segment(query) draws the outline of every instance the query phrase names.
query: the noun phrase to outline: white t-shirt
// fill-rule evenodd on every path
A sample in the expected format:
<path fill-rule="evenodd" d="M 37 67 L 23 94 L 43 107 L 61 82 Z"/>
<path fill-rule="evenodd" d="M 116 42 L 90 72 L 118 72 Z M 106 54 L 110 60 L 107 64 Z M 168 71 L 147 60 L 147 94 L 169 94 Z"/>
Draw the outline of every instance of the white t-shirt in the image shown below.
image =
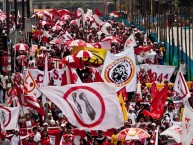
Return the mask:
<path fill-rule="evenodd" d="M 129 113 L 128 111 L 127 115 L 128 113 L 128 118 L 132 120 L 132 124 L 135 125 L 136 123 L 136 118 L 137 118 L 135 113 Z"/>
<path fill-rule="evenodd" d="M 15 135 L 13 135 L 13 137 L 11 139 L 11 145 L 18 145 L 20 140 L 20 137 Z"/>
<path fill-rule="evenodd" d="M 29 63 L 30 67 L 32 63 L 34 68 L 35 66 L 35 62 L 36 64 L 35 60 L 30 60 Z"/>
<path fill-rule="evenodd" d="M 41 136 L 39 132 L 37 132 L 34 136 L 34 141 L 37 142 L 41 139 Z M 40 145 L 40 144 L 39 143 L 39 145 Z"/>
<path fill-rule="evenodd" d="M 3 84 L 3 89 L 6 89 L 6 82 L 8 78 L 8 76 L 5 76 L 1 75 L 1 80 Z"/>

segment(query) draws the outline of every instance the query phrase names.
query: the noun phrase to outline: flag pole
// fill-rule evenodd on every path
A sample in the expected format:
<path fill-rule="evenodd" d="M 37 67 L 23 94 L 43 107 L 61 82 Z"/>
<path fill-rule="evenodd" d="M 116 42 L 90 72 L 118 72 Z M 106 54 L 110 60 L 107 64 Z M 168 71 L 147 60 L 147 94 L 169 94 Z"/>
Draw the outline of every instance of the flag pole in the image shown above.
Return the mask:
<path fill-rule="evenodd" d="M 189 14 L 189 19 L 188 23 L 189 33 L 189 45 L 188 50 L 189 56 L 188 54 L 189 58 L 188 60 L 189 68 L 191 68 L 191 50 L 190 52 L 191 48 L 191 41 L 190 43 L 191 39 L 191 33 L 190 29 L 191 31 L 190 26 L 191 26 L 190 23 L 190 11 Z M 191 80 L 190 73 L 191 75 L 191 69 L 188 69 L 188 80 Z"/>
<path fill-rule="evenodd" d="M 178 67 L 180 63 L 180 52 L 179 39 L 179 27 L 178 16 L 178 12 L 179 8 L 177 11 L 177 19 L 176 17 L 177 21 L 176 19 L 177 25 L 177 46 L 178 60 Z"/>
<path fill-rule="evenodd" d="M 180 40 L 181 38 L 181 59 L 183 59 L 183 28 L 182 15 L 179 17 L 181 17 L 180 22 L 181 20 L 181 32 L 180 30 L 181 35 Z M 182 11 L 181 9 L 180 13 Z"/>

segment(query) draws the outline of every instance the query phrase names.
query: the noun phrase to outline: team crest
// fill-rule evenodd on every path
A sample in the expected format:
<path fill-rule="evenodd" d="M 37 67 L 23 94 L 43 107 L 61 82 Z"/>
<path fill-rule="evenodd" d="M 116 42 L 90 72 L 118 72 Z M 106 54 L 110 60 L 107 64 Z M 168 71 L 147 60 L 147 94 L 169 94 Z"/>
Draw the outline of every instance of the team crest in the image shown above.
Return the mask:
<path fill-rule="evenodd" d="M 135 71 L 134 64 L 132 60 L 128 57 L 125 57 L 121 58 L 108 65 L 105 69 L 104 75 L 105 75 L 104 77 L 108 83 L 114 83 L 119 87 L 123 86 L 129 83 L 132 79 L 134 75 Z"/>

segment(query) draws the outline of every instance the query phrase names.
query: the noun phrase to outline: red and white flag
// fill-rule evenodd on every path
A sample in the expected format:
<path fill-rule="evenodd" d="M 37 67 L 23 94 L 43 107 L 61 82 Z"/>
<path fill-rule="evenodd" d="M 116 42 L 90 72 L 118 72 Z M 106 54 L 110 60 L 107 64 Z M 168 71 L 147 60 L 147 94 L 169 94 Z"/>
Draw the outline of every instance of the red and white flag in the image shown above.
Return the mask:
<path fill-rule="evenodd" d="M 102 15 L 101 12 L 97 9 L 95 9 L 95 14 L 99 17 L 103 16 Z"/>
<path fill-rule="evenodd" d="M 47 43 L 49 43 L 49 39 L 51 36 L 48 32 L 44 30 L 43 33 L 42 38 L 42 42 Z"/>
<path fill-rule="evenodd" d="M 138 62 L 142 62 L 143 60 L 150 59 L 152 61 L 153 61 L 156 55 L 156 52 L 151 49 L 148 47 L 144 47 L 140 46 L 142 47 L 135 48 L 135 53 L 137 57 L 138 61 Z"/>
<path fill-rule="evenodd" d="M 102 25 L 103 23 L 103 22 L 99 17 L 98 15 L 94 14 L 93 17 L 93 19 L 97 27 Z"/>
<path fill-rule="evenodd" d="M 122 87 L 126 86 L 127 93 L 128 92 L 136 91 L 136 85 L 137 81 L 136 72 L 136 64 L 135 60 L 134 51 L 132 47 L 131 49 L 127 49 L 124 51 L 118 54 L 113 54 L 108 51 L 104 62 L 103 69 L 101 75 L 104 81 L 108 83 L 112 83 L 116 84 L 117 88 L 117 91 L 121 89 Z"/>
<path fill-rule="evenodd" d="M 126 41 L 124 46 L 124 50 L 130 48 L 134 48 L 132 47 L 137 46 L 136 39 L 135 41 L 134 34 L 131 34 Z"/>
<path fill-rule="evenodd" d="M 82 8 L 78 8 L 77 13 L 78 18 L 82 19 L 82 25 L 84 28 L 86 20 L 86 19 L 84 11 Z"/>
<path fill-rule="evenodd" d="M 68 65 L 66 65 L 66 78 L 67 82 L 66 80 L 67 84 L 81 84 L 82 82 L 75 69 L 71 67 Z"/>
<path fill-rule="evenodd" d="M 182 131 L 180 126 L 175 124 L 173 125 L 161 133 L 160 135 L 170 136 L 171 137 L 178 143 L 182 142 L 181 141 L 181 137 Z"/>
<path fill-rule="evenodd" d="M 182 142 L 182 145 L 190 145 L 192 141 L 193 137 L 193 110 L 185 105 L 184 111 L 182 119 L 182 134 L 181 138 Z"/>
<path fill-rule="evenodd" d="M 95 48 L 101 48 L 111 50 L 111 40 L 106 41 L 101 42 L 89 43 Z"/>
<path fill-rule="evenodd" d="M 11 130 L 17 128 L 19 113 L 19 108 L 21 107 L 6 107 L 0 106 L 0 114 L 1 124 L 3 124 L 5 130 Z M 2 130 L 2 127 L 1 128 Z"/>
<path fill-rule="evenodd" d="M 37 86 L 35 81 L 29 71 L 27 71 L 27 74 L 24 80 L 24 95 L 23 100 L 19 101 L 23 104 L 20 104 L 23 106 L 32 108 L 38 112 L 43 116 L 45 116 L 45 110 L 44 112 L 43 108 L 40 107 L 39 103 L 38 103 L 36 98 L 38 98 L 40 93 L 37 89 Z"/>
<path fill-rule="evenodd" d="M 185 80 L 183 75 L 181 71 L 179 70 L 177 74 L 176 79 L 174 85 L 174 89 L 178 94 L 179 92 L 179 95 L 183 101 L 189 100 L 187 99 L 190 97 L 190 93 Z"/>
<path fill-rule="evenodd" d="M 119 102 L 117 95 L 115 91 L 115 86 L 111 84 L 111 85 L 103 83 L 99 82 L 101 83 L 93 83 L 77 84 L 62 86 L 52 86 L 44 87 L 40 88 L 40 91 L 55 104 L 60 108 L 67 118 L 71 124 L 82 130 L 86 129 L 91 130 L 104 130 L 116 127 L 118 127 L 122 126 L 124 121 L 123 119 L 123 115 Z M 109 123 L 109 120 L 111 120 L 111 123 Z"/>
<path fill-rule="evenodd" d="M 110 17 L 113 17 L 117 18 L 121 16 L 122 15 L 115 11 L 112 11 L 112 13 L 110 13 Z"/>

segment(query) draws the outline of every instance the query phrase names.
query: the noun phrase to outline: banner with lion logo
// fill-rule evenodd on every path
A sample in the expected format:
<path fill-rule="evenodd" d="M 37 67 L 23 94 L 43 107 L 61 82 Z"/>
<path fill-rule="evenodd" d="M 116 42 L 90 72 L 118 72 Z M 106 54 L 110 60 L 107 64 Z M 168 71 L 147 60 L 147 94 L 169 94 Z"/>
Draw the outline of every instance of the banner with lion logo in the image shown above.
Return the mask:
<path fill-rule="evenodd" d="M 117 87 L 117 91 L 126 86 L 127 93 L 128 92 L 136 91 L 136 80 L 137 82 L 136 75 L 136 65 L 134 51 L 131 47 L 131 49 L 128 49 L 118 54 L 115 54 L 115 55 L 109 52 L 107 52 L 106 58 L 104 63 L 102 73 L 101 75 L 104 81 L 108 83 L 115 83 Z"/>

